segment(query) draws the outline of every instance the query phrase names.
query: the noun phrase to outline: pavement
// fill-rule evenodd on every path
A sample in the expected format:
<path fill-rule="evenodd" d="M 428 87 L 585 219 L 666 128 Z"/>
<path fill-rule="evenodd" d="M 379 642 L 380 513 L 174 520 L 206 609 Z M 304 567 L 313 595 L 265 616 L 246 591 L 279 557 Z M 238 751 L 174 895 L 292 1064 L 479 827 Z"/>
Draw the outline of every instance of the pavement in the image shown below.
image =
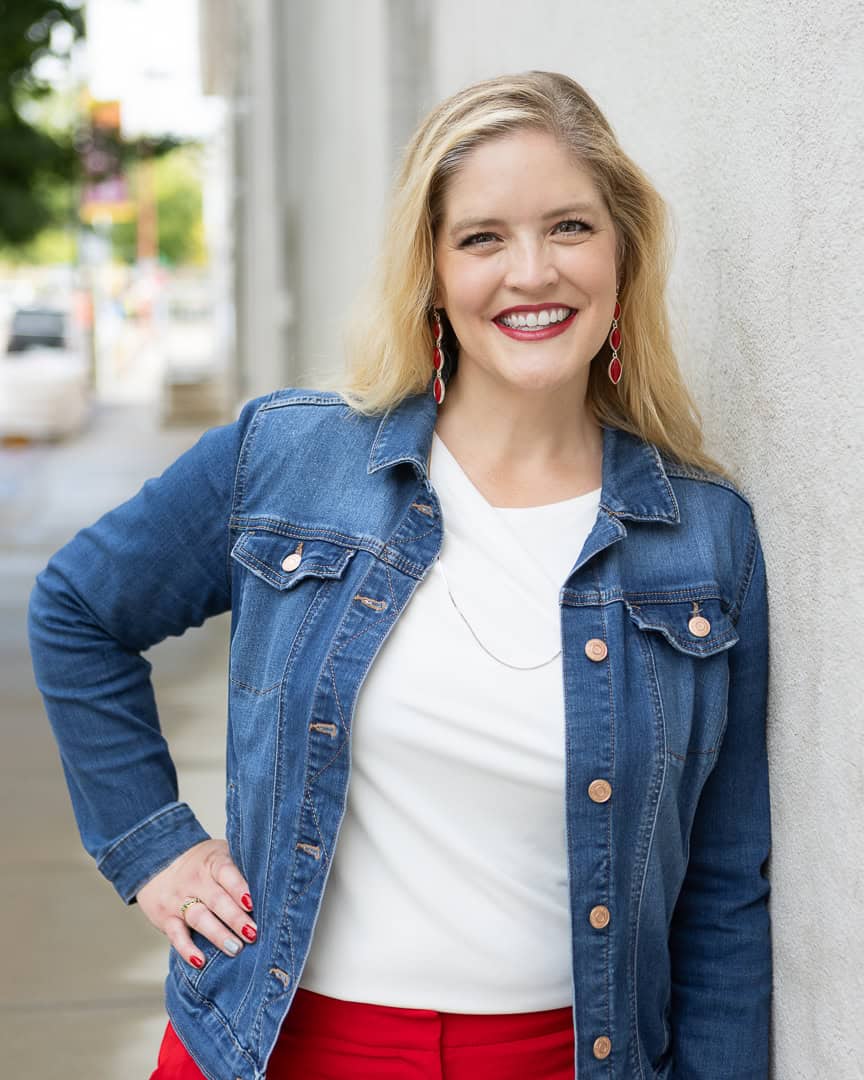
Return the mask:
<path fill-rule="evenodd" d="M 136 491 L 147 477 L 155 475 L 197 439 L 201 428 L 160 429 L 152 406 L 134 404 L 99 408 L 89 429 L 71 441 L 0 448 L 0 818 L 3 823 L 0 857 L 6 915 L 0 966 L 0 1037 L 3 1076 L 37 1080 L 149 1080 L 167 1019 L 162 1008 L 162 988 L 167 968 L 167 942 L 135 906 L 126 907 L 81 846 L 57 752 L 32 675 L 26 639 L 26 608 L 33 579 L 52 553 L 79 529 Z M 149 651 L 162 723 L 177 766 L 181 798 L 188 801 L 212 835 L 224 835 L 224 751 L 228 617 L 223 616 Z"/>

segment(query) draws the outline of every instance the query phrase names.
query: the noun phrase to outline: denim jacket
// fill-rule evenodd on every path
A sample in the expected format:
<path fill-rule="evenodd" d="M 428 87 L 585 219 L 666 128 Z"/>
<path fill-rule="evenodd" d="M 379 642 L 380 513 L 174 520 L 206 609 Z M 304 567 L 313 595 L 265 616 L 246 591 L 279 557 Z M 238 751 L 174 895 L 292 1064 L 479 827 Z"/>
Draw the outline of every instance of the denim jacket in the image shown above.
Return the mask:
<path fill-rule="evenodd" d="M 171 950 L 166 990 L 168 1012 L 180 1036 L 209 1080 L 260 1080 L 303 971 L 346 806 L 353 704 L 379 649 L 435 560 L 445 523 L 426 469 L 436 410 L 431 394 L 412 396 L 382 416 L 359 416 L 336 393 L 288 389 L 247 404 L 236 423 L 210 431 L 163 474 L 59 550 L 37 580 L 30 606 L 34 668 L 59 745 L 83 843 L 127 904 L 146 881 L 207 834 L 178 794 L 175 771 L 159 727 L 144 649 L 228 609 L 232 612 L 227 750 L 227 840 L 257 905 L 258 942 L 232 959 L 193 933 L 207 961 L 200 972 Z M 664 458 L 656 448 L 616 428 L 605 427 L 601 501 L 596 521 L 559 592 L 565 705 L 566 820 L 577 1075 L 583 1080 L 766 1080 L 772 956 L 765 868 L 771 838 L 766 751 L 767 611 L 763 557 L 750 506 L 730 483 Z M 608 921 L 588 918 L 597 905 L 607 909 Z"/>

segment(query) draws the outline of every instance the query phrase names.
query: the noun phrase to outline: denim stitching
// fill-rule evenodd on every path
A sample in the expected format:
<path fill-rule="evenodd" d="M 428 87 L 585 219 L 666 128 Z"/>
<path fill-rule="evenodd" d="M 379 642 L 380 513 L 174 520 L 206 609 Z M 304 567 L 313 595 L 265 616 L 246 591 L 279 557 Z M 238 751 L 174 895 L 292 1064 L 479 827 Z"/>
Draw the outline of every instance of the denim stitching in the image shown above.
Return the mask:
<path fill-rule="evenodd" d="M 108 857 L 118 848 L 123 845 L 139 831 L 146 828 L 161 817 L 167 814 L 183 809 L 181 802 L 174 802 L 156 811 L 149 817 L 138 823 L 116 840 L 103 854 L 96 865 L 101 866 Z"/>
<path fill-rule="evenodd" d="M 398 606 L 398 600 L 394 586 L 390 567 L 385 564 L 385 571 L 392 604 L 395 610 L 393 616 L 394 620 L 399 613 Z"/>
<path fill-rule="evenodd" d="M 638 638 L 641 653 L 647 670 L 647 681 L 654 710 L 655 721 L 659 726 L 662 748 L 659 766 L 659 775 L 649 791 L 649 798 L 654 800 L 654 812 L 647 838 L 640 836 L 636 843 L 642 859 L 644 847 L 642 874 L 637 897 L 635 893 L 636 886 L 634 881 L 634 897 L 636 914 L 631 935 L 632 967 L 631 1021 L 630 1025 L 631 1037 L 636 1053 L 640 1077 L 644 1080 L 644 1071 L 638 1039 L 638 953 L 637 949 L 641 912 L 660 803 L 660 799 L 665 782 L 668 747 L 665 718 L 653 654 L 641 633 Z"/>
<path fill-rule="evenodd" d="M 291 969 L 292 981 L 296 979 L 296 959 L 293 938 L 293 934 L 291 930 L 290 923 L 286 922 L 285 927 L 288 938 Z"/>
<path fill-rule="evenodd" d="M 317 780 L 334 762 L 342 753 L 346 745 L 345 740 L 336 746 L 331 756 L 321 767 L 310 774 L 309 779 L 310 788 Z M 331 662 L 328 659 L 328 665 L 334 698 L 344 732 L 347 738 L 348 733 L 348 729 L 346 724 L 342 707 L 338 697 L 336 686 L 335 673 Z M 334 732 L 338 730 L 333 724 Z"/>
<path fill-rule="evenodd" d="M 421 579 L 426 569 L 424 564 L 417 563 L 402 555 L 394 548 L 376 538 L 364 535 L 352 537 L 325 528 L 293 526 L 272 518 L 252 517 L 233 517 L 231 523 L 234 530 L 253 532 L 260 530 L 295 539 L 319 539 L 336 543 L 346 547 L 367 551 L 380 561 L 389 564 L 417 579 Z M 427 534 L 406 538 L 411 541 L 423 538 Z M 435 531 L 433 527 L 429 532 Z"/>
<path fill-rule="evenodd" d="M 282 672 L 278 681 L 264 690 L 257 690 L 247 684 L 240 682 L 229 674 L 229 682 L 242 687 L 260 696 L 264 696 L 282 687 L 296 657 L 297 652 L 301 646 L 327 591 L 327 587 L 332 579 L 320 579 L 319 584 L 296 631 L 286 658 Z M 281 700 L 280 702 L 280 716 L 281 714 Z"/>
<path fill-rule="evenodd" d="M 369 462 L 377 464 L 377 460 L 379 443 L 383 444 L 386 424 L 392 412 L 392 407 L 386 410 L 377 427 L 375 435 L 371 446 Z"/>
<path fill-rule="evenodd" d="M 349 734 L 349 730 L 338 693 L 335 669 L 332 657 L 328 657 L 327 661 L 333 693 L 335 703 L 339 714 L 341 726 L 346 736 Z"/>
<path fill-rule="evenodd" d="M 285 390 L 277 391 L 270 395 L 268 401 L 261 406 L 261 411 L 269 411 L 299 405 L 343 406 L 349 408 L 347 402 L 336 391 L 326 392 L 320 392 L 313 394 L 299 394 L 291 387 Z"/>
<path fill-rule="evenodd" d="M 672 477 L 708 483 L 725 489 L 739 497 L 749 508 L 751 504 L 749 499 L 738 486 L 718 475 L 694 466 L 686 466 L 679 463 L 669 462 L 666 467 L 667 474 Z"/>
<path fill-rule="evenodd" d="M 755 569 L 757 550 L 757 534 L 754 517 L 751 513 L 749 524 L 748 542 L 744 575 L 741 586 L 739 586 L 738 595 L 730 613 L 734 612 L 733 621 L 737 622 L 747 598 Z"/>
<path fill-rule="evenodd" d="M 590 606 L 614 604 L 621 601 L 633 603 L 655 603 L 700 600 L 716 600 L 722 605 L 726 602 L 716 585 L 692 586 L 676 590 L 648 591 L 632 592 L 619 589 L 586 592 L 582 590 L 562 589 L 562 597 L 573 601 L 572 606 Z"/>
<path fill-rule="evenodd" d="M 399 544 L 406 543 L 412 543 L 424 539 L 428 536 L 436 531 L 437 527 L 436 525 L 431 525 L 428 529 L 421 533 L 407 536 L 399 536 Z M 390 550 L 389 541 L 384 550 Z"/>
<path fill-rule="evenodd" d="M 248 1052 L 236 1039 L 229 1021 L 213 1001 L 206 997 L 186 977 L 185 981 L 187 991 L 194 995 L 199 1003 L 207 1007 L 214 1015 L 223 1028 L 234 1047 L 241 1057 L 247 1061 L 251 1068 L 255 1069 L 254 1063 Z"/>
<path fill-rule="evenodd" d="M 366 625 L 335 648 L 331 654 L 332 659 L 337 657 L 344 649 L 347 645 L 368 633 L 377 626 L 384 619 L 395 617 L 395 612 L 393 616 L 385 616 L 382 612 L 382 617 L 372 621 L 366 620 Z"/>
<path fill-rule="evenodd" d="M 259 696 L 266 696 L 270 694 L 281 686 L 281 679 L 265 689 L 258 689 L 238 679 L 234 678 L 229 675 L 229 680 L 232 685 L 252 693 Z"/>
<path fill-rule="evenodd" d="M 307 576 L 317 576 L 314 571 L 329 572 L 319 575 L 329 577 L 341 577 L 355 551 L 350 549 L 345 549 L 336 562 L 331 563 L 305 558 L 301 564 L 303 572 L 295 572 L 291 578 L 284 578 L 268 564 L 243 545 L 241 536 L 231 552 L 231 557 L 253 571 L 257 569 L 268 582 L 280 588 L 289 588 L 297 581 L 302 580 Z"/>
<path fill-rule="evenodd" d="M 292 870 L 292 882 L 289 887 L 293 893 L 291 900 L 293 904 L 299 901 L 312 886 L 324 867 L 327 865 L 326 858 L 321 859 L 318 867 L 300 891 L 296 891 L 293 883 L 298 874 L 298 869 L 300 865 L 299 858 L 295 855 L 294 864 Z M 320 827 L 316 816 L 314 812 L 314 806 L 309 788 L 307 788 L 304 793 L 303 803 L 308 805 L 314 819 L 320 836 Z"/>
<path fill-rule="evenodd" d="M 259 515 L 250 517 L 234 515 L 231 520 L 232 526 L 242 531 L 255 532 L 261 531 L 272 534 L 297 539 L 311 540 L 318 539 L 332 542 L 342 547 L 353 548 L 364 546 L 364 541 L 369 542 L 373 554 L 384 545 L 373 537 L 353 536 L 322 526 L 298 526 L 280 519 Z"/>
<path fill-rule="evenodd" d="M 710 757 L 716 754 L 718 747 L 716 746 L 702 750 L 689 750 L 683 755 L 670 749 L 666 750 L 668 755 L 678 761 L 685 762 L 690 758 L 699 756 Z"/>
<path fill-rule="evenodd" d="M 232 501 L 232 518 L 234 508 L 240 505 L 244 501 L 246 492 L 246 481 L 248 474 L 248 464 L 251 453 L 251 444 L 257 433 L 261 423 L 263 413 L 266 406 L 266 400 L 255 412 L 250 421 L 247 431 L 242 440 L 238 457 Z"/>
<path fill-rule="evenodd" d="M 330 854 L 327 849 L 321 828 L 320 821 L 310 789 L 310 807 L 311 811 L 319 838 L 322 855 L 321 856 L 321 862 L 322 868 L 328 864 L 330 860 Z"/>

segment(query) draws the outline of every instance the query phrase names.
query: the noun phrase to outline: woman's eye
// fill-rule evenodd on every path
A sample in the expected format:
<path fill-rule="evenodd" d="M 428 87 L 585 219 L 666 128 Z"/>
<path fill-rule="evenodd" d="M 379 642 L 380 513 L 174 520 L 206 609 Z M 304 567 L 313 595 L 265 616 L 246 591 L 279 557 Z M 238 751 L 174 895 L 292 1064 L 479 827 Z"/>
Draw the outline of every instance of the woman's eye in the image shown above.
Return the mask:
<path fill-rule="evenodd" d="M 493 234 L 487 232 L 473 234 L 462 240 L 459 246 L 463 247 L 474 246 L 499 239 Z"/>
<path fill-rule="evenodd" d="M 570 219 L 560 222 L 556 225 L 556 229 L 566 235 L 574 234 L 578 234 L 591 231 L 591 226 L 586 222 L 579 219 Z"/>

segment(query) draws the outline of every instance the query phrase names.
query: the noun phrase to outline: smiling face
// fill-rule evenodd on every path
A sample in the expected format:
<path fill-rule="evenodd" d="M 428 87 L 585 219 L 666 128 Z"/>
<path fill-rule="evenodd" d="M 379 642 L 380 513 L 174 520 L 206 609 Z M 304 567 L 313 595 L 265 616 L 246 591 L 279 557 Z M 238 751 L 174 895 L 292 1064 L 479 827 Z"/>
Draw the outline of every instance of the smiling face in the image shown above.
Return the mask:
<path fill-rule="evenodd" d="M 612 219 L 588 170 L 580 164 L 548 133 L 526 130 L 481 144 L 473 150 L 445 189 L 442 216 L 435 235 L 436 306 L 445 310 L 460 344 L 459 370 L 521 390 L 557 390 L 567 385 L 584 396 L 590 362 L 609 335 L 616 298 L 616 236 Z"/>

